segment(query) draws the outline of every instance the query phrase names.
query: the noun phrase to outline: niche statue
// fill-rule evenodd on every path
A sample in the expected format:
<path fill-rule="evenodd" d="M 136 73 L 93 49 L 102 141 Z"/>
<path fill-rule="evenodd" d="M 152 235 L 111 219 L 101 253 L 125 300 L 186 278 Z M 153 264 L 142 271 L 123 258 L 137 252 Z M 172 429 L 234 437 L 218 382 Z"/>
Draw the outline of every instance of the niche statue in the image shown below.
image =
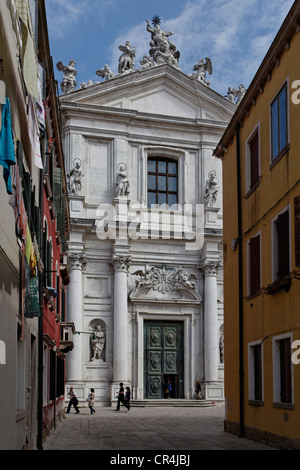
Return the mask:
<path fill-rule="evenodd" d="M 104 359 L 105 338 L 105 333 L 101 325 L 97 325 L 90 338 L 93 355 L 90 361 L 94 361 L 96 359 Z"/>

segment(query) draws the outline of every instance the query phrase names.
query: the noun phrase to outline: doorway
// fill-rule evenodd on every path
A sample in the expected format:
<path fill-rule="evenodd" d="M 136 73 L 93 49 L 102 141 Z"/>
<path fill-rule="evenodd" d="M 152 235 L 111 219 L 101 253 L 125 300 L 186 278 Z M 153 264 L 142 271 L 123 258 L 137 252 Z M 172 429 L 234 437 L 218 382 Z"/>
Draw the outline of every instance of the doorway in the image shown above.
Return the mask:
<path fill-rule="evenodd" d="M 156 399 L 169 398 L 173 399 L 180 398 L 184 398 L 184 386 L 183 382 L 184 372 L 183 357 L 184 359 L 183 322 L 161 321 L 145 321 L 144 326 L 144 398 Z M 166 391 L 169 382 L 171 389 L 167 395 Z"/>

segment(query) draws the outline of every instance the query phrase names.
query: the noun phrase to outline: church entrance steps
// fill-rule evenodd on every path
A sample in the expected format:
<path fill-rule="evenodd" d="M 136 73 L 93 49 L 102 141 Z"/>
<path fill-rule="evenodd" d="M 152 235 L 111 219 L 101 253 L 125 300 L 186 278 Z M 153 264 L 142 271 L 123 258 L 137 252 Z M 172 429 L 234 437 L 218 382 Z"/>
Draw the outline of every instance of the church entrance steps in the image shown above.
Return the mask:
<path fill-rule="evenodd" d="M 210 400 L 204 400 L 174 399 L 133 399 L 130 403 L 131 407 L 212 407 L 216 406 L 216 403 Z"/>

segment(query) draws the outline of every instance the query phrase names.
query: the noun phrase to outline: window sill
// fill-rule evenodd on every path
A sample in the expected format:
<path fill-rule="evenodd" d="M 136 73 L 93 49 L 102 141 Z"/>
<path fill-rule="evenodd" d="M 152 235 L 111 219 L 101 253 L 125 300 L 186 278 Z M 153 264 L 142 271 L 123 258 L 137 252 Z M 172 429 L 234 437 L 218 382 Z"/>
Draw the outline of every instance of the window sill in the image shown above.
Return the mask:
<path fill-rule="evenodd" d="M 271 171 L 273 167 L 288 153 L 290 148 L 290 144 L 287 144 L 280 152 L 272 161 L 270 165 L 270 169 Z"/>
<path fill-rule="evenodd" d="M 255 193 L 255 191 L 260 184 L 262 177 L 263 176 L 259 176 L 259 177 L 257 181 L 247 192 L 245 196 L 245 199 L 249 198 L 254 191 Z"/>
<path fill-rule="evenodd" d="M 294 408 L 294 404 L 292 403 L 277 402 L 273 402 L 273 407 L 275 408 L 288 409 L 293 410 Z"/>
<path fill-rule="evenodd" d="M 250 300 L 262 294 L 262 289 L 261 289 L 256 292 L 252 294 L 249 294 L 246 298 L 246 300 Z"/>
<path fill-rule="evenodd" d="M 264 401 L 262 400 L 248 400 L 248 404 L 252 406 L 264 406 Z"/>

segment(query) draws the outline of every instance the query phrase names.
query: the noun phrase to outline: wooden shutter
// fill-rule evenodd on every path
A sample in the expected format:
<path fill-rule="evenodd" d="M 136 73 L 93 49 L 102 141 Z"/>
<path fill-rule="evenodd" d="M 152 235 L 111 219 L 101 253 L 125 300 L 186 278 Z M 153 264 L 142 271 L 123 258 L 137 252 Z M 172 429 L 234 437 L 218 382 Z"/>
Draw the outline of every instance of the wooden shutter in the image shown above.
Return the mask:
<path fill-rule="evenodd" d="M 294 213 L 295 233 L 295 265 L 300 268 L 300 196 L 298 196 L 294 198 Z"/>
<path fill-rule="evenodd" d="M 280 341 L 280 372 L 281 398 L 281 402 L 288 403 L 292 403 L 292 396 L 291 373 L 291 349 L 290 338 L 286 338 Z"/>
<path fill-rule="evenodd" d="M 250 294 L 253 294 L 260 290 L 260 235 L 258 235 L 250 239 Z"/>
<path fill-rule="evenodd" d="M 280 279 L 288 275 L 290 270 L 289 251 L 289 213 L 290 212 L 286 211 L 279 215 L 277 222 L 278 246 L 278 272 L 277 274 L 279 279 Z"/>
<path fill-rule="evenodd" d="M 251 187 L 255 185 L 257 182 L 259 178 L 259 168 L 258 149 L 259 151 L 258 143 L 259 145 L 258 138 L 258 132 L 256 132 L 255 135 L 251 141 L 249 145 L 250 149 L 250 155 L 251 175 L 251 182 L 250 180 Z"/>

